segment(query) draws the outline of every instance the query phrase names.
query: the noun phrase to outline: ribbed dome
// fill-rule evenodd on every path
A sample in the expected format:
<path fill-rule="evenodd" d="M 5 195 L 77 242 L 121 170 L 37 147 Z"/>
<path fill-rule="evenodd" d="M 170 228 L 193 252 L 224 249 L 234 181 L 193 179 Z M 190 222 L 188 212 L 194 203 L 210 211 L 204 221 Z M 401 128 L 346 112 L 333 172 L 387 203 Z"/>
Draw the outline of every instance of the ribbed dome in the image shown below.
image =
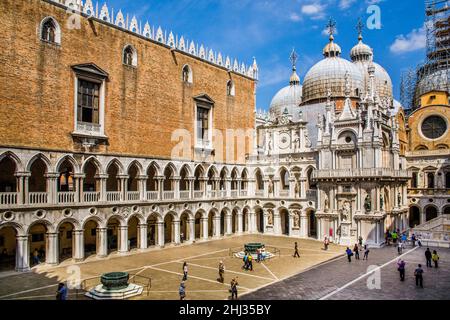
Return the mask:
<path fill-rule="evenodd" d="M 303 101 L 307 102 L 311 100 L 321 99 L 325 99 L 327 96 L 328 89 L 331 89 L 334 97 L 345 97 L 345 90 L 346 74 L 349 78 L 351 91 L 350 97 L 358 97 L 360 92 L 364 87 L 364 76 L 360 69 L 354 64 L 347 60 L 337 57 L 328 57 L 319 62 L 310 69 L 306 75 L 303 84 Z"/>
<path fill-rule="evenodd" d="M 362 36 L 359 36 L 359 41 L 357 45 L 353 47 L 350 53 L 351 60 L 354 62 L 359 61 L 369 61 L 371 60 L 373 56 L 373 52 L 371 48 L 367 45 L 362 42 Z"/>
<path fill-rule="evenodd" d="M 421 96 L 431 91 L 447 91 L 450 95 L 450 69 L 442 69 L 434 72 L 426 76 L 419 80 L 415 92 L 415 102 L 418 106 L 418 102 Z"/>
<path fill-rule="evenodd" d="M 329 40 L 331 41 L 324 47 L 323 51 L 323 55 L 326 57 L 336 57 L 341 55 L 342 51 L 339 45 L 335 43 L 334 42 L 334 38 L 331 34 Z"/>
<path fill-rule="evenodd" d="M 287 112 L 291 115 L 295 115 L 295 110 L 297 109 L 302 101 L 302 86 L 298 83 L 299 84 L 290 85 L 283 88 L 275 95 L 271 102 L 270 107 L 270 113 L 275 117 L 280 117 L 285 111 L 287 108 Z"/>

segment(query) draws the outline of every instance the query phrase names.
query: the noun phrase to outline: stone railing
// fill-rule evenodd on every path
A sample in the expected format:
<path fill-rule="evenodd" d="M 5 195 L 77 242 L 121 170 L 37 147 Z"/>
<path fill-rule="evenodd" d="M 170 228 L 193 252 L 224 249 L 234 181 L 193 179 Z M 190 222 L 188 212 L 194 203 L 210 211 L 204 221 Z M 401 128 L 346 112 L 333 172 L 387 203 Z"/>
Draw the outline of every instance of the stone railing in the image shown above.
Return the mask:
<path fill-rule="evenodd" d="M 442 195 L 450 195 L 450 189 L 438 188 L 432 189 L 434 188 L 409 188 L 408 191 L 408 195 L 419 195 L 417 196 L 423 195 L 427 196 Z"/>
<path fill-rule="evenodd" d="M 63 204 L 74 203 L 75 201 L 75 192 L 59 192 L 58 191 L 57 196 L 58 203 Z"/>
<path fill-rule="evenodd" d="M 190 197 L 190 191 L 181 191 L 179 192 L 180 196 L 180 199 L 189 199 Z"/>
<path fill-rule="evenodd" d="M 204 193 L 202 192 L 204 191 L 194 191 L 194 197 L 195 199 L 199 199 L 203 198 Z"/>
<path fill-rule="evenodd" d="M 158 200 L 159 194 L 159 192 L 157 191 L 147 191 L 146 198 L 148 200 Z"/>
<path fill-rule="evenodd" d="M 402 178 L 406 179 L 411 177 L 410 173 L 405 170 L 396 170 L 381 168 L 370 168 L 366 169 L 359 169 L 337 170 L 320 170 L 314 171 L 312 176 L 314 179 L 335 178 L 369 178 L 373 177 L 380 178 L 384 177 L 387 178 Z"/>
<path fill-rule="evenodd" d="M 126 197 L 127 201 L 136 201 L 140 200 L 140 192 L 138 191 L 130 191 L 126 192 Z"/>
<path fill-rule="evenodd" d="M 29 204 L 46 204 L 48 201 L 48 193 L 46 192 L 30 192 L 28 202 L 29 200 Z"/>
<path fill-rule="evenodd" d="M 105 194 L 107 195 L 106 200 L 109 202 L 117 202 L 121 201 L 122 197 L 122 192 L 120 191 L 109 191 Z"/>
<path fill-rule="evenodd" d="M 0 204 L 3 205 L 10 205 L 17 204 L 18 194 L 17 192 L 4 192 L 0 193 Z"/>
<path fill-rule="evenodd" d="M 171 200 L 175 199 L 175 191 L 165 191 L 164 190 L 163 195 L 164 200 Z"/>

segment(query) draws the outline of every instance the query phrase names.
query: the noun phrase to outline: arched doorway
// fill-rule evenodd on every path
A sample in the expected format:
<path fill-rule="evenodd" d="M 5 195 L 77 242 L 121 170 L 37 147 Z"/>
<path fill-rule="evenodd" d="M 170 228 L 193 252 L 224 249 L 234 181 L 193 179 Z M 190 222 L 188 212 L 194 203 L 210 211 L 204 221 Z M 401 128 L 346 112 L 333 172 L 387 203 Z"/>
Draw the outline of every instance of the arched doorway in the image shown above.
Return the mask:
<path fill-rule="evenodd" d="M 47 172 L 47 166 L 45 162 L 41 159 L 36 159 L 33 163 L 30 168 L 30 172 L 31 174 L 28 181 L 29 201 L 30 204 L 47 203 L 47 181 L 45 176 Z"/>
<path fill-rule="evenodd" d="M 147 243 L 148 247 L 156 246 L 158 242 L 158 235 L 157 224 L 158 220 L 156 215 L 154 214 L 153 214 L 148 218 L 147 223 Z"/>
<path fill-rule="evenodd" d="M 208 237 L 213 237 L 214 235 L 214 223 L 213 221 L 215 216 L 215 212 L 214 211 L 210 211 L 210 213 L 208 215 Z"/>
<path fill-rule="evenodd" d="M 180 239 L 181 243 L 182 243 L 187 240 L 190 239 L 189 228 L 189 214 L 186 212 L 185 212 L 181 215 L 180 220 Z"/>
<path fill-rule="evenodd" d="M 438 217 L 438 215 L 436 207 L 432 206 L 428 206 L 425 211 L 426 218 L 426 222 L 427 222 Z"/>
<path fill-rule="evenodd" d="M 420 211 L 418 207 L 414 206 L 411 206 L 409 210 L 409 227 L 412 228 L 416 227 L 416 226 L 420 225 Z"/>
<path fill-rule="evenodd" d="M 281 230 L 283 235 L 290 235 L 290 230 L 289 217 L 289 213 L 286 209 L 282 209 L 281 211 L 280 209 L 281 226 Z"/>
<path fill-rule="evenodd" d="M 164 243 L 172 243 L 174 239 L 173 238 L 173 223 L 174 219 L 173 215 L 169 213 L 168 215 L 167 213 L 164 219 L 164 234 L 165 238 L 164 239 Z"/>
<path fill-rule="evenodd" d="M 317 219 L 314 210 L 310 210 L 307 215 L 309 224 L 308 235 L 311 238 L 317 238 Z"/>
<path fill-rule="evenodd" d="M 29 236 L 29 242 L 30 262 L 30 266 L 34 266 L 38 264 L 38 263 L 42 263 L 47 261 L 47 246 L 48 248 L 47 239 L 47 234 L 48 230 L 46 225 L 42 223 L 36 223 L 30 227 L 28 232 Z M 37 261 L 35 255 L 35 251 L 37 256 Z"/>
<path fill-rule="evenodd" d="M 260 233 L 264 233 L 264 214 L 262 209 L 261 208 L 257 208 L 255 209 L 256 219 L 257 220 L 256 222 L 259 234 Z"/>
<path fill-rule="evenodd" d="M 120 221 L 116 218 L 113 217 L 108 220 L 107 229 L 107 240 L 108 254 L 119 251 L 118 250 L 118 246 L 120 241 Z"/>
<path fill-rule="evenodd" d="M 201 239 L 202 233 L 202 224 L 201 226 L 202 218 L 202 214 L 199 212 L 197 212 L 195 216 L 195 239 Z"/>
<path fill-rule="evenodd" d="M 97 230 L 99 225 L 98 225 L 97 221 L 96 221 L 92 219 L 85 223 L 83 232 L 84 234 L 84 247 L 85 257 L 88 257 L 92 255 L 96 255 L 98 246 L 97 239 Z"/>
<path fill-rule="evenodd" d="M 65 223 L 61 224 L 58 230 L 58 234 L 59 236 L 58 240 L 59 248 L 59 262 L 61 262 L 65 260 L 72 259 L 74 251 L 74 245 L 73 247 L 74 237 L 73 232 L 75 228 L 73 224 L 69 222 L 63 222 Z"/>
<path fill-rule="evenodd" d="M 0 271 L 6 271 L 15 270 L 16 264 L 16 254 L 17 232 L 15 228 L 10 226 L 0 228 Z"/>
<path fill-rule="evenodd" d="M 135 216 L 133 216 L 128 222 L 128 250 L 130 251 L 133 249 L 137 249 L 138 247 L 138 240 L 139 236 L 138 235 L 138 231 L 139 219 Z"/>

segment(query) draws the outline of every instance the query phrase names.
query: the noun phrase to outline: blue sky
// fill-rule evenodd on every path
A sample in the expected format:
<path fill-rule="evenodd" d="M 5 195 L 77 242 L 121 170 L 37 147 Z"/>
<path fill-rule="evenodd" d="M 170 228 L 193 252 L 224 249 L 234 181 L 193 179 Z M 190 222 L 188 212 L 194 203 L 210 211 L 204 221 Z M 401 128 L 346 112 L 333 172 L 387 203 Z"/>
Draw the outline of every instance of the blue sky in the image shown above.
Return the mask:
<path fill-rule="evenodd" d="M 381 30 L 364 30 L 364 42 L 370 45 L 374 50 L 375 61 L 384 66 L 393 79 L 395 97 L 399 100 L 399 87 L 401 71 L 407 68 L 414 67 L 425 59 L 424 0 L 164 0 L 107 0 L 108 5 L 116 11 L 121 8 L 124 14 L 135 15 L 144 23 L 148 20 L 150 24 L 186 37 L 231 57 L 235 57 L 249 65 L 255 55 L 260 69 L 260 78 L 257 95 L 257 108 L 267 109 L 272 98 L 278 90 L 287 85 L 291 71 L 289 56 L 294 46 L 299 55 L 297 69 L 302 81 L 308 69 L 322 58 L 322 50 L 328 40 L 324 30 L 330 15 L 337 21 L 337 33 L 334 40 L 342 47 L 344 58 L 349 59 L 349 52 L 357 42 L 356 24 L 360 16 L 365 23 L 370 15 L 366 11 L 369 6 L 374 4 L 379 6 L 381 14 Z"/>

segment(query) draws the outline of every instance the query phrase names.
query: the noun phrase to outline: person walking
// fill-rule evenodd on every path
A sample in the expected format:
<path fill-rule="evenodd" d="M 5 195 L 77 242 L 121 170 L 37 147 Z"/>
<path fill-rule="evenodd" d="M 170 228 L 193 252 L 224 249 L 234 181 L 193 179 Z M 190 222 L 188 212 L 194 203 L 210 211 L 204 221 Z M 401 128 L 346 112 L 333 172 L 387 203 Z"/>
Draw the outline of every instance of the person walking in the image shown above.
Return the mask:
<path fill-rule="evenodd" d="M 329 244 L 329 240 L 328 237 L 325 237 L 324 242 L 324 250 L 327 251 L 328 249 Z"/>
<path fill-rule="evenodd" d="M 400 240 L 398 243 L 398 254 L 401 255 L 402 253 L 403 248 L 403 244 Z"/>
<path fill-rule="evenodd" d="M 363 260 L 369 260 L 369 253 L 370 251 L 368 246 L 366 245 L 368 244 L 364 245 L 364 255 Z"/>
<path fill-rule="evenodd" d="M 415 234 L 412 234 L 411 238 L 412 246 L 415 247 L 416 245 L 416 238 Z"/>
<path fill-rule="evenodd" d="M 187 262 L 184 262 L 183 265 L 183 277 L 182 281 L 187 281 L 188 275 L 188 269 Z"/>
<path fill-rule="evenodd" d="M 248 256 L 248 269 L 250 269 L 250 271 L 253 271 L 253 264 L 252 260 L 253 262 L 253 257 L 250 253 Z"/>
<path fill-rule="evenodd" d="M 423 274 L 424 272 L 422 268 L 421 264 L 419 264 L 417 269 L 416 269 L 414 273 L 416 281 L 416 286 L 419 286 L 419 284 L 422 289 L 423 287 Z"/>
<path fill-rule="evenodd" d="M 352 251 L 348 246 L 346 250 L 347 257 L 349 262 L 351 262 L 351 257 L 353 256 L 353 252 Z"/>
<path fill-rule="evenodd" d="M 427 250 L 425 252 L 426 264 L 427 268 L 430 267 L 431 269 L 432 265 L 432 254 L 429 248 L 427 248 Z"/>
<path fill-rule="evenodd" d="M 396 231 L 395 230 L 392 234 L 392 238 L 394 246 L 397 242 L 398 236 L 398 235 Z"/>
<path fill-rule="evenodd" d="M 295 250 L 294 254 L 294 258 L 298 257 L 299 259 L 300 257 L 298 249 L 298 244 L 299 243 L 295 242 L 295 246 L 294 250 Z"/>
<path fill-rule="evenodd" d="M 68 290 L 65 284 L 63 283 L 59 283 L 58 286 L 56 297 L 57 300 L 67 300 L 68 292 Z"/>
<path fill-rule="evenodd" d="M 223 261 L 221 261 L 220 260 L 218 269 L 219 271 L 219 282 L 224 283 L 224 277 L 225 267 Z"/>
<path fill-rule="evenodd" d="M 397 264 L 398 266 L 398 270 L 400 274 L 400 281 L 402 281 L 402 283 L 405 279 L 405 269 L 406 263 L 404 261 L 400 259 Z"/>
<path fill-rule="evenodd" d="M 359 248 L 361 249 L 363 246 L 363 240 L 362 236 L 359 236 L 358 240 Z"/>
<path fill-rule="evenodd" d="M 356 243 L 353 250 L 355 257 L 356 260 L 360 260 L 359 251 L 358 243 L 357 245 Z"/>
<path fill-rule="evenodd" d="M 183 280 L 180 284 L 179 288 L 179 292 L 180 300 L 184 300 L 186 296 L 186 290 L 184 281 Z"/>
<path fill-rule="evenodd" d="M 405 233 L 403 233 L 401 237 L 401 240 L 403 243 L 405 245 L 407 241 L 407 237 Z"/>
<path fill-rule="evenodd" d="M 238 287 L 237 277 L 235 278 L 233 278 L 230 285 L 232 287 L 230 288 L 231 294 L 231 298 L 232 300 L 236 300 L 238 297 L 238 292 L 237 285 Z"/>
<path fill-rule="evenodd" d="M 438 268 L 438 265 L 439 257 L 436 250 L 433 250 L 432 259 L 433 263 L 434 261 L 435 268 Z"/>
<path fill-rule="evenodd" d="M 243 264 L 243 269 L 246 270 L 248 269 L 248 254 L 246 251 L 245 254 L 243 258 L 244 266 Z"/>

